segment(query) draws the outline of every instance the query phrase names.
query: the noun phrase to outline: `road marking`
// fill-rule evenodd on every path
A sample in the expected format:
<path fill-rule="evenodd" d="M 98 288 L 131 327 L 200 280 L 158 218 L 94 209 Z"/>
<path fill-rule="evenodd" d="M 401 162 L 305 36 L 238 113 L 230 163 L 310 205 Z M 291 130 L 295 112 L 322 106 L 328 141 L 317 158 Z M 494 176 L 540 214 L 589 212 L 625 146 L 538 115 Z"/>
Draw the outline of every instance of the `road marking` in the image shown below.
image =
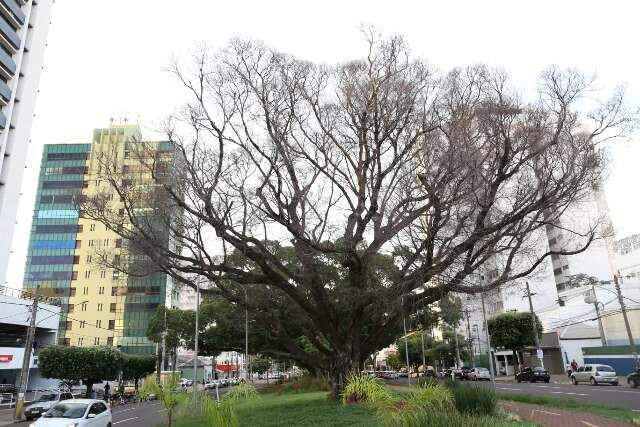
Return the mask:
<path fill-rule="evenodd" d="M 581 424 L 582 423 L 590 427 L 601 427 L 599 426 L 586 421 L 581 420 Z"/>
<path fill-rule="evenodd" d="M 111 423 L 114 425 L 125 422 L 137 419 L 140 417 L 131 417 L 133 418 L 129 418 L 122 420 Z"/>
<path fill-rule="evenodd" d="M 496 387 L 501 390 L 506 390 L 521 391 L 521 389 L 516 388 L 500 387 Z"/>
<path fill-rule="evenodd" d="M 537 409 L 533 409 L 531 413 L 531 417 L 533 417 L 535 412 L 539 412 L 545 414 L 557 416 L 560 416 L 561 414 L 550 412 L 542 410 Z"/>
<path fill-rule="evenodd" d="M 116 411 L 111 411 L 114 413 L 120 413 L 129 411 L 137 409 L 138 408 L 127 408 L 129 409 L 124 409 Z"/>

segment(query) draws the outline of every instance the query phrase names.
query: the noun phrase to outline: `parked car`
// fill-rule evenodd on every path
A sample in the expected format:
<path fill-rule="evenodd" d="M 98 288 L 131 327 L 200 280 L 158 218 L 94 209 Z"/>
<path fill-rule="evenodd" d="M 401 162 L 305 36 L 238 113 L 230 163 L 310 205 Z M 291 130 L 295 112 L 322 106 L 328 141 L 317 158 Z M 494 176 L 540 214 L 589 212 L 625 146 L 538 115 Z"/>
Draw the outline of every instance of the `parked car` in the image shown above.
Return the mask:
<path fill-rule="evenodd" d="M 481 367 L 477 367 L 469 371 L 468 375 L 467 375 L 469 379 L 473 381 L 484 380 L 490 381 L 491 380 L 491 376 L 489 370 L 486 368 Z"/>
<path fill-rule="evenodd" d="M 516 374 L 516 379 L 518 383 L 525 381 L 534 382 L 542 381 L 546 383 L 550 382 L 550 377 L 549 372 L 540 367 L 536 367 L 532 368 L 526 367 Z"/>
<path fill-rule="evenodd" d="M 55 427 L 64 426 L 87 427 L 106 427 L 112 425 L 112 416 L 111 412 L 104 401 L 92 399 L 73 399 L 58 403 L 53 406 L 40 418 L 30 425 L 34 427 Z"/>
<path fill-rule="evenodd" d="M 384 374 L 384 378 L 387 379 L 395 379 L 399 378 L 399 374 L 397 372 L 391 371 L 385 371 Z"/>
<path fill-rule="evenodd" d="M 632 388 L 636 388 L 640 386 L 640 369 L 635 370 L 637 371 L 631 373 L 631 374 L 627 375 L 627 382 Z"/>
<path fill-rule="evenodd" d="M 580 382 L 589 382 L 594 386 L 599 384 L 606 383 L 616 386 L 618 385 L 618 380 L 616 372 L 611 366 L 598 364 L 589 364 L 579 367 L 577 371 L 572 373 L 571 378 L 573 384 L 576 385 Z"/>
<path fill-rule="evenodd" d="M 468 380 L 469 378 L 469 372 L 473 369 L 467 366 L 464 366 L 459 369 L 453 370 L 454 373 L 456 378 L 460 380 Z"/>
<path fill-rule="evenodd" d="M 53 406 L 63 401 L 69 400 L 73 399 L 73 395 L 68 392 L 51 391 L 39 394 L 36 394 L 36 399 L 27 406 L 25 407 L 24 412 L 25 418 L 30 421 L 39 417 L 46 412 Z"/>

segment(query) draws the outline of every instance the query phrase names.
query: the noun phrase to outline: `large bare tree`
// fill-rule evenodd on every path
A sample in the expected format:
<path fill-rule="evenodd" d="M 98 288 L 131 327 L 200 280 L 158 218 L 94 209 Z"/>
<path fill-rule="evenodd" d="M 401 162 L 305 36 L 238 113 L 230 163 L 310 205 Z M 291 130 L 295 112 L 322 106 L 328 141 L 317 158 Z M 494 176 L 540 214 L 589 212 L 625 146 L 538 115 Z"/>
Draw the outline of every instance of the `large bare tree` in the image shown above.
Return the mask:
<path fill-rule="evenodd" d="M 154 149 L 139 141 L 136 157 L 146 170 L 146 178 L 121 175 L 122 159 L 106 158 L 101 178 L 119 193 L 119 199 L 100 194 L 83 200 L 82 214 L 105 224 L 127 240 L 131 258 L 111 265 L 135 274 L 133 266 L 140 260 L 186 284 L 204 280 L 210 284 L 206 290 L 248 309 L 277 345 L 276 352 L 330 377 L 337 394 L 347 373 L 361 365 L 373 351 L 392 342 L 404 312 L 419 304 L 431 304 L 450 292 L 474 293 L 481 289 L 467 276 L 490 265 L 499 271 L 481 285 L 485 291 L 533 273 L 551 254 L 574 254 L 585 250 L 598 235 L 598 220 L 574 230 L 559 220 L 565 210 L 588 194 L 603 172 L 602 142 L 624 136 L 634 120 L 624 107 L 622 89 L 603 101 L 594 100 L 593 80 L 576 71 L 550 67 L 541 74 L 534 98 L 522 100 L 505 72 L 478 65 L 441 72 L 411 55 L 401 37 L 380 38 L 370 35 L 364 57 L 332 66 L 307 62 L 252 41 L 234 40 L 221 52 L 201 48 L 187 67 L 177 65 L 171 70 L 190 95 L 188 104 L 166 123 L 166 136 L 175 151 L 171 159 L 153 154 Z M 549 250 L 544 238 L 545 227 L 561 227 L 574 238 L 561 249 Z"/>

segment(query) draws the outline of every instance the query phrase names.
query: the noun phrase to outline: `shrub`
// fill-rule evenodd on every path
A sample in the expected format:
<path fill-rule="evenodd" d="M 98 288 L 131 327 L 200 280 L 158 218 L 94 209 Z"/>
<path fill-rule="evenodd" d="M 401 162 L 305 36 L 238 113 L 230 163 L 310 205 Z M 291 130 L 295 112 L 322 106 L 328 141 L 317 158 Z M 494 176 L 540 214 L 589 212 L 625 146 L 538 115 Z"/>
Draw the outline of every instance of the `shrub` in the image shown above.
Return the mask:
<path fill-rule="evenodd" d="M 418 379 L 417 386 L 422 387 L 431 386 L 439 384 L 439 380 L 436 377 L 432 376 L 423 376 Z"/>
<path fill-rule="evenodd" d="M 451 411 L 453 408 L 452 392 L 442 385 L 428 385 L 415 392 L 410 393 L 406 400 L 408 410 L 421 410 L 425 409 L 434 412 Z"/>
<path fill-rule="evenodd" d="M 376 379 L 361 373 L 354 373 L 348 377 L 346 386 L 342 394 L 342 400 L 343 404 L 359 402 L 366 402 L 375 404 L 381 402 L 392 402 L 392 396 L 385 386 Z"/>
<path fill-rule="evenodd" d="M 473 385 L 458 385 L 450 387 L 454 399 L 454 403 L 457 410 L 462 413 L 474 415 L 490 415 L 494 414 L 496 410 L 497 400 L 495 392 L 492 388 Z"/>
<path fill-rule="evenodd" d="M 246 383 L 240 383 L 232 388 L 224 397 L 224 400 L 232 400 L 234 401 L 248 399 L 253 399 L 258 397 L 258 394 L 254 386 Z"/>

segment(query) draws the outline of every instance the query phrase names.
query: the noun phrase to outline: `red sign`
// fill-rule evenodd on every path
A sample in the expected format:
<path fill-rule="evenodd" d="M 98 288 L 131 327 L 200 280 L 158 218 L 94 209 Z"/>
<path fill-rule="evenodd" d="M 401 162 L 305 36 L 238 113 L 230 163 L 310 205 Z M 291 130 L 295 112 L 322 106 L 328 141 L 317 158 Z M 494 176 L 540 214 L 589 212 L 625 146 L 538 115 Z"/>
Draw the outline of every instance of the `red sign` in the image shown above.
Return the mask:
<path fill-rule="evenodd" d="M 14 356 L 12 355 L 0 355 L 0 363 L 8 363 L 12 361 Z"/>
<path fill-rule="evenodd" d="M 237 371 L 239 367 L 238 365 L 230 364 L 217 364 L 216 367 L 217 370 L 223 372 L 228 372 Z"/>

